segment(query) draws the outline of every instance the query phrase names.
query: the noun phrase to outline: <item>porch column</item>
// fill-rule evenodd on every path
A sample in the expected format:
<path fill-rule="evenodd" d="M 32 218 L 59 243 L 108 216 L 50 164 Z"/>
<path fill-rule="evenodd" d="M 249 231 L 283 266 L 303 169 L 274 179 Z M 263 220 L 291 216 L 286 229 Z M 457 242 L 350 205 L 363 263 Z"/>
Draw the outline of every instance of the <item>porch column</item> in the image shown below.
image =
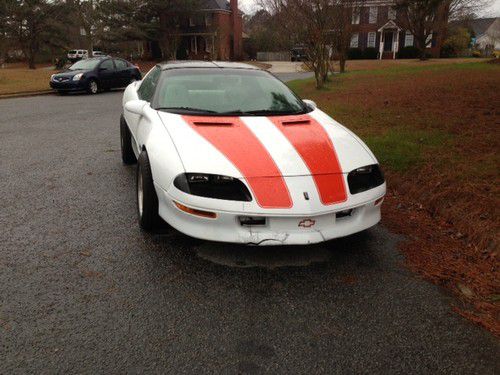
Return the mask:
<path fill-rule="evenodd" d="M 384 33 L 382 30 L 380 33 L 380 37 L 379 54 L 379 59 L 382 60 L 383 51 L 384 47 Z"/>
<path fill-rule="evenodd" d="M 396 35 L 394 39 L 393 52 L 393 59 L 397 58 L 396 57 L 396 53 L 398 49 L 399 45 L 399 30 L 396 30 L 395 33 Z"/>

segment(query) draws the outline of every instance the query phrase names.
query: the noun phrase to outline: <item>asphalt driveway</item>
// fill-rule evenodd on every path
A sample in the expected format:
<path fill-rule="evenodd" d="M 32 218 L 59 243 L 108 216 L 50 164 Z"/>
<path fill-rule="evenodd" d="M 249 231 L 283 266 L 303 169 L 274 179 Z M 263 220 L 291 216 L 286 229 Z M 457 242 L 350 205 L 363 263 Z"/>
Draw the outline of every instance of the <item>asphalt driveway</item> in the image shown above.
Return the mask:
<path fill-rule="evenodd" d="M 77 95 L 0 100 L 0 373 L 381 373 L 404 373 L 495 374 L 499 346 L 496 338 L 450 311 L 454 301 L 437 287 L 420 280 L 401 265 L 403 259 L 396 249 L 398 238 L 380 226 L 357 236 L 309 247 L 258 248 L 210 243 L 191 239 L 167 229 L 153 236 L 139 232 L 135 214 L 134 168 L 121 165 L 119 149 L 120 91 L 93 96 Z"/>

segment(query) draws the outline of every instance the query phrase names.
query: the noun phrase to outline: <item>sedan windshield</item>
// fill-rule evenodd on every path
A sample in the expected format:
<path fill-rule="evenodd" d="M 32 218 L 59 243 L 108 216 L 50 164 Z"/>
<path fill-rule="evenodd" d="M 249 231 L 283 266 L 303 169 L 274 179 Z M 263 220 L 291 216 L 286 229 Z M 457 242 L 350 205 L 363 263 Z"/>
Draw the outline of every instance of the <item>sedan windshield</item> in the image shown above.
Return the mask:
<path fill-rule="evenodd" d="M 303 102 L 283 83 L 266 72 L 257 70 L 205 68 L 191 68 L 189 69 L 173 69 L 164 71 L 158 86 L 153 104 L 156 109 L 174 113 L 186 114 L 209 115 L 268 116 L 306 113 L 307 108 Z"/>
<path fill-rule="evenodd" d="M 99 63 L 102 59 L 88 59 L 84 60 L 81 60 L 77 62 L 70 67 L 69 66 L 69 70 L 91 70 L 95 68 Z"/>

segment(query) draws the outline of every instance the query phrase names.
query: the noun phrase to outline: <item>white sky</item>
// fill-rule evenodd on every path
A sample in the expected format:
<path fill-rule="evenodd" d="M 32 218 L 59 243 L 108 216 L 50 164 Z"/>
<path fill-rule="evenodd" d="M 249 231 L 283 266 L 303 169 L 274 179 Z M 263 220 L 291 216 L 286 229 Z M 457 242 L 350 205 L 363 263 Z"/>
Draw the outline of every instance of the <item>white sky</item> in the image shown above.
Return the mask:
<path fill-rule="evenodd" d="M 500 0 L 493 0 L 493 2 L 491 6 L 486 9 L 482 15 L 487 16 L 500 16 Z"/>
<path fill-rule="evenodd" d="M 492 4 L 491 6 L 486 8 L 480 15 L 481 16 L 485 17 L 500 16 L 500 0 L 492 0 Z M 253 13 L 256 9 L 256 0 L 239 0 L 240 6 L 240 7 L 244 12 L 249 13 Z"/>
<path fill-rule="evenodd" d="M 239 0 L 239 5 L 240 9 L 244 11 L 246 13 L 253 13 L 254 10 L 255 12 L 256 4 L 256 0 Z"/>

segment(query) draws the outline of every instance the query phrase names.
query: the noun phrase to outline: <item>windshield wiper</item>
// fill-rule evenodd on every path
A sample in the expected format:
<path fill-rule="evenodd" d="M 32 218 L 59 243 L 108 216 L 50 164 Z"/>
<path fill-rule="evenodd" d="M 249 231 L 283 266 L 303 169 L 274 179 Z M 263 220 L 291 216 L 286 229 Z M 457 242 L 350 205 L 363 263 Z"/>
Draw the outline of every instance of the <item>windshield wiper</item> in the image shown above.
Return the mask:
<path fill-rule="evenodd" d="M 205 114 L 209 113 L 212 114 L 216 114 L 217 112 L 215 111 L 202 109 L 189 107 L 158 107 L 160 108 L 156 108 L 156 110 L 173 111 L 184 111 L 200 113 Z"/>
<path fill-rule="evenodd" d="M 235 110 L 237 111 L 232 111 L 220 113 L 218 114 L 223 115 L 238 115 L 245 116 L 245 115 L 249 116 L 270 115 L 295 115 L 302 114 L 306 113 L 302 110 L 298 111 L 290 111 L 268 110 L 255 110 L 247 111 Z"/>
<path fill-rule="evenodd" d="M 226 115 L 224 116 L 230 115 L 247 116 L 256 116 L 250 110 L 250 112 L 239 110 L 233 110 L 235 111 L 221 112 L 217 113 L 220 115 Z"/>

